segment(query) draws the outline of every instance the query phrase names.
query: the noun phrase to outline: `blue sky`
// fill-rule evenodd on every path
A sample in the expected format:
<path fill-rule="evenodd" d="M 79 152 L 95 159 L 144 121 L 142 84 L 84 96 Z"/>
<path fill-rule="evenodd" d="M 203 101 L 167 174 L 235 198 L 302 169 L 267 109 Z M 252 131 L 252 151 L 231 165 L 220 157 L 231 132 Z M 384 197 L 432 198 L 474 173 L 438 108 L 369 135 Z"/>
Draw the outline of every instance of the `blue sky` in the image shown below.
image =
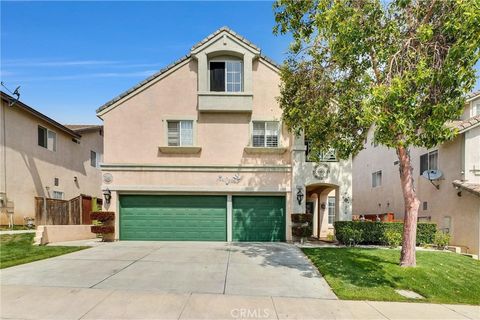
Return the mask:
<path fill-rule="evenodd" d="M 289 38 L 273 36 L 274 19 L 271 2 L 89 2 L 5 2 L 1 1 L 1 64 L 2 80 L 11 90 L 21 84 L 21 100 L 62 123 L 100 123 L 95 114 L 96 108 L 187 53 L 193 45 L 225 24 L 263 49 L 261 51 L 276 61 L 281 62 L 289 44 Z"/>
<path fill-rule="evenodd" d="M 262 52 L 276 61 L 281 62 L 288 47 L 289 38 L 285 36 L 274 36 L 272 32 L 274 21 L 271 2 L 57 2 L 1 2 L 1 80 L 11 89 L 21 85 L 22 101 L 62 123 L 101 123 L 95 115 L 96 108 L 175 60 L 188 53 L 191 46 L 225 24 L 263 49 Z"/>

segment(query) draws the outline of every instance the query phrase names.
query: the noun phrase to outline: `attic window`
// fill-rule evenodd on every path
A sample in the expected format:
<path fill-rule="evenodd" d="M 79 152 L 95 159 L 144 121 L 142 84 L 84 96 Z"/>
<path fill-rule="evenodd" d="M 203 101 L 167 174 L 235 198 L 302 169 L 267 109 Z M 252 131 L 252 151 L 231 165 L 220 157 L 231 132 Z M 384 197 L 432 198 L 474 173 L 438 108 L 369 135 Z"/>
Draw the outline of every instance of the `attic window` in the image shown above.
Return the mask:
<path fill-rule="evenodd" d="M 227 60 L 225 61 L 210 61 L 210 91 L 221 92 L 242 92 L 242 62 L 233 60 Z"/>

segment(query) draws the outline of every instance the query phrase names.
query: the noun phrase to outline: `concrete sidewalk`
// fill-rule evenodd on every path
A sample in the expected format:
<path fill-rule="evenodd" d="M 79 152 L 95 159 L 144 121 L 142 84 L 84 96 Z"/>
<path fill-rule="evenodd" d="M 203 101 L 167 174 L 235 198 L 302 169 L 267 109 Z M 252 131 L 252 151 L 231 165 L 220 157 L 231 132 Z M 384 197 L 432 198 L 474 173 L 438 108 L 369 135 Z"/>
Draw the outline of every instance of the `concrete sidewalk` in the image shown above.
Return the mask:
<path fill-rule="evenodd" d="M 10 286 L 1 286 L 1 319 L 8 319 L 203 319 L 480 319 L 480 310 L 478 306 L 432 304 L 328 300 L 327 299 L 274 297 L 187 293 L 183 294 L 124 290 L 56 287 Z"/>

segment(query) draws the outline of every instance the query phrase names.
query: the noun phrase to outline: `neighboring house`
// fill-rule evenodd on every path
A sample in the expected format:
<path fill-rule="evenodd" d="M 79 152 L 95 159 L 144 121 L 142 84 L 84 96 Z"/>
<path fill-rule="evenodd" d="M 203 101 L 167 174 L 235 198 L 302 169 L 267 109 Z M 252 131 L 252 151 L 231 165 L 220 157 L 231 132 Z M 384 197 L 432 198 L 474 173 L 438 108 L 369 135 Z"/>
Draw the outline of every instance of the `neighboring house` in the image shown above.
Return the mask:
<path fill-rule="evenodd" d="M 68 200 L 81 194 L 101 197 L 101 174 L 99 166 L 103 151 L 103 127 L 99 125 L 63 125 L 1 91 L 0 129 L 0 195 L 1 225 L 8 224 L 7 212 L 12 213 L 16 224 L 24 224 L 24 217 L 35 217 L 35 197 L 42 197 L 62 199 Z"/>
<path fill-rule="evenodd" d="M 102 166 L 104 192 L 112 194 L 109 205 L 104 201 L 105 209 L 116 213 L 115 238 L 122 240 L 205 240 L 228 241 L 283 241 L 292 239 L 290 213 L 305 213 L 306 206 L 315 213 L 315 234 L 326 235 L 333 220 L 351 219 L 351 161 L 336 161 L 334 156 L 318 164 L 305 161 L 305 146 L 303 137 L 293 137 L 282 123 L 282 112 L 277 101 L 280 83 L 279 66 L 261 54 L 260 49 L 228 28 L 221 28 L 193 47 L 189 54 L 99 108 L 96 113 L 105 123 L 105 152 Z M 327 202 L 331 202 L 330 211 L 332 217 L 328 220 Z"/>
<path fill-rule="evenodd" d="M 464 247 L 464 251 L 479 255 L 480 251 L 480 103 L 480 92 L 468 95 L 466 107 L 461 119 L 452 123 L 458 130 L 458 136 L 454 139 L 429 150 L 422 148 L 412 148 L 410 153 L 414 169 L 415 186 L 420 200 L 419 220 L 435 222 L 439 228 L 451 234 L 451 244 Z M 365 148 L 353 160 L 353 213 L 357 215 L 393 212 L 396 219 L 403 219 L 404 205 L 400 182 L 398 160 L 394 150 L 381 146 L 374 146 L 372 133 L 370 133 Z M 442 174 L 441 179 L 432 182 L 421 175 L 427 170 L 440 170 Z"/>

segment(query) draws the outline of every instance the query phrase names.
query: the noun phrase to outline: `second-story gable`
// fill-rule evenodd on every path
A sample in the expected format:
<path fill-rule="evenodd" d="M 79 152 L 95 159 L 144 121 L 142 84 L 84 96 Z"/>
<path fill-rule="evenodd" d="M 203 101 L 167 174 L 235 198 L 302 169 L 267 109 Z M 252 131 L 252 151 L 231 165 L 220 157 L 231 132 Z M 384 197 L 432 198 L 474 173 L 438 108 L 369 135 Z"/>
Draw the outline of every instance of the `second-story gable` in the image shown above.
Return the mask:
<path fill-rule="evenodd" d="M 282 126 L 281 119 L 282 112 L 276 99 L 280 94 L 279 89 L 280 79 L 277 66 L 269 60 L 261 56 L 259 49 L 229 29 L 222 28 L 192 48 L 191 53 L 100 108 L 97 113 L 104 121 L 106 129 L 105 136 L 106 146 L 105 163 L 140 163 L 196 165 L 229 164 L 233 165 L 248 164 L 289 164 L 289 156 L 286 151 L 290 144 L 289 132 Z"/>

